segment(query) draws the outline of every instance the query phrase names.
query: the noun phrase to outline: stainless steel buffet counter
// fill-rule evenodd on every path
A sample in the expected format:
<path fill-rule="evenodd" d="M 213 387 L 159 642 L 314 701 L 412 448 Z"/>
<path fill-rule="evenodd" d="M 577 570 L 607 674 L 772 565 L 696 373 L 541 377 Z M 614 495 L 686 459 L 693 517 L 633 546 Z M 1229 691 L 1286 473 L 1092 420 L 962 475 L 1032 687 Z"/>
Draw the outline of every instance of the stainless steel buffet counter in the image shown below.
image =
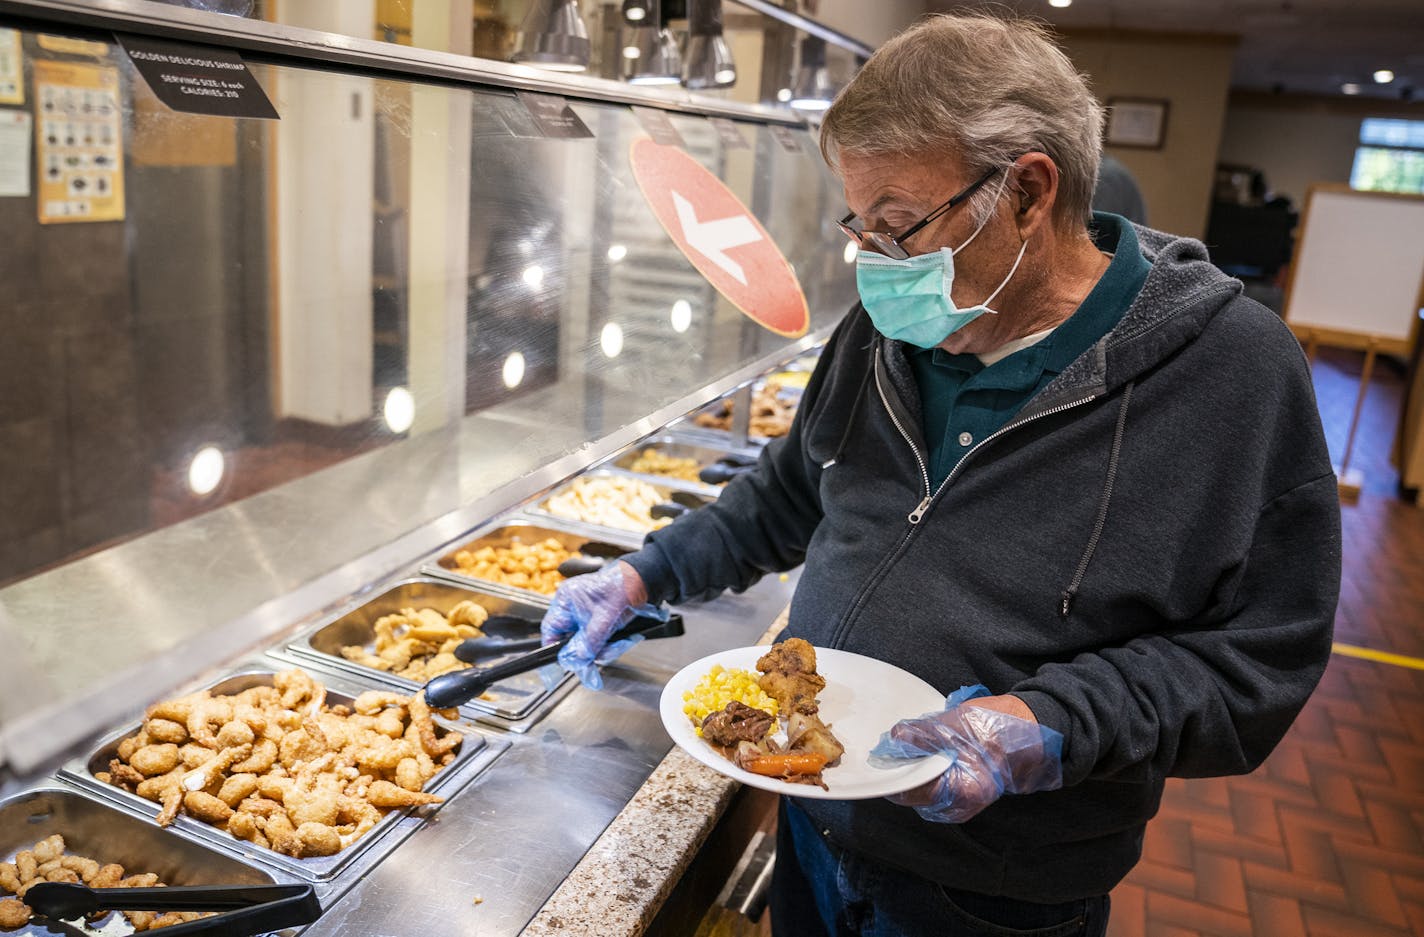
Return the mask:
<path fill-rule="evenodd" d="M 612 898 L 624 924 L 602 917 L 588 933 L 637 933 L 654 912 L 736 785 L 674 752 L 657 713 L 662 685 L 679 667 L 712 651 L 756 642 L 789 602 L 797 574 L 767 577 L 743 594 L 682 606 L 686 635 L 642 643 L 605 671 L 606 689 L 595 694 L 568 680 L 523 719 L 508 719 L 496 709 L 461 709 L 470 759 L 451 766 L 454 777 L 431 788 L 448 796 L 444 804 L 393 817 L 371 834 L 370 848 L 336 861 L 292 860 L 248 846 L 185 817 L 165 834 L 224 853 L 255 875 L 277 881 L 314 880 L 327 911 L 303 933 L 314 935 L 407 934 L 498 934 L 579 932 L 563 897 L 545 907 L 561 886 L 622 868 L 623 859 L 648 866 L 633 879 L 647 894 L 620 892 Z M 322 661 L 312 636 L 350 621 L 363 603 L 375 603 L 366 618 L 393 604 L 441 606 L 440 580 L 410 577 L 445 552 L 445 546 L 339 603 L 272 633 L 264 652 L 184 685 L 240 688 L 261 677 L 225 677 L 301 665 L 346 700 L 360 689 L 401 685 L 397 679 L 344 662 Z M 122 705 L 87 714 L 109 728 L 104 738 L 69 748 L 66 766 L 52 772 L 53 764 L 0 780 L 0 796 L 24 800 L 32 791 L 58 788 L 69 796 L 90 797 L 132 822 L 150 824 L 158 807 L 94 780 L 118 740 L 135 726 L 144 704 L 155 701 L 153 687 L 138 686 Z M 482 601 L 491 610 L 539 611 L 521 591 L 487 585 Z M 450 541 L 461 544 L 482 530 L 505 530 L 520 516 L 511 510 Z M 589 852 L 610 825 L 623 855 Z"/>

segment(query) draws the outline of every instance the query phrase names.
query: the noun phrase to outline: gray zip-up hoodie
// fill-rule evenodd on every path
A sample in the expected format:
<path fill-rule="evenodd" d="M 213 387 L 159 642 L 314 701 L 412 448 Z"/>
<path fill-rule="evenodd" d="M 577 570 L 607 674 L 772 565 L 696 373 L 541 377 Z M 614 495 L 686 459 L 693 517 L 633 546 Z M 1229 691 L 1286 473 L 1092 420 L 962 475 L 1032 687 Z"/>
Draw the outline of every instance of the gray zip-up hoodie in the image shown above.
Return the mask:
<path fill-rule="evenodd" d="M 833 842 L 955 888 L 1052 903 L 1107 893 L 1139 858 L 1145 822 L 1156 813 L 1165 777 L 1249 773 L 1273 749 L 1316 685 L 1328 657 L 1341 568 L 1337 491 L 1304 358 L 1290 330 L 1209 263 L 1202 244 L 1138 228 L 1151 273 L 1119 325 L 1062 373 L 1003 428 L 970 449 L 936 492 L 929 492 L 917 388 L 902 345 L 879 337 L 863 308 L 851 311 L 828 343 L 788 436 L 767 446 L 756 471 L 728 485 L 720 500 L 649 536 L 643 550 L 629 558 L 655 598 L 676 602 L 747 587 L 763 574 L 804 564 L 786 635 L 883 659 L 921 677 L 945 693 L 974 682 L 1024 699 L 1040 722 L 1064 733 L 1063 790 L 1003 798 L 964 825 L 935 824 L 887 801 L 799 801 Z"/>

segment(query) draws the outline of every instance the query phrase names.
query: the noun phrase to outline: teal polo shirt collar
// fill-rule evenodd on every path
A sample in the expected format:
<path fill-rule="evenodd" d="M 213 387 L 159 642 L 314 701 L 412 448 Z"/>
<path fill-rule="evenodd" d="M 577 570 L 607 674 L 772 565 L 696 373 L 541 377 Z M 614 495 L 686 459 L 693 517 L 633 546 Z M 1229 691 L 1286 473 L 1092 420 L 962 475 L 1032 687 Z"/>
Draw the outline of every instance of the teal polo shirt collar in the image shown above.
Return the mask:
<path fill-rule="evenodd" d="M 1152 266 L 1143 256 L 1134 229 L 1124 218 L 1107 213 L 1095 213 L 1090 233 L 1098 249 L 1113 254 L 1110 265 L 1073 315 L 1037 344 L 1019 350 L 987 366 L 974 354 L 949 354 L 938 348 L 911 351 L 909 359 L 920 392 L 922 424 L 927 445 L 932 486 L 937 488 L 968 447 L 1005 425 L 1023 405 L 1114 327 L 1137 296 Z"/>
<path fill-rule="evenodd" d="M 970 376 L 987 372 L 974 383 L 976 388 L 1003 390 L 1031 389 L 1045 371 L 1057 375 L 1115 326 L 1135 298 L 1150 271 L 1150 264 L 1142 255 L 1139 242 L 1131 223 L 1114 213 L 1094 212 L 1089 232 L 1097 249 L 1114 255 L 1106 271 L 1072 316 L 1037 344 L 1017 352 L 987 367 L 973 354 L 950 354 L 939 348 L 913 350 L 912 357 L 927 356 L 934 365 L 958 371 Z"/>

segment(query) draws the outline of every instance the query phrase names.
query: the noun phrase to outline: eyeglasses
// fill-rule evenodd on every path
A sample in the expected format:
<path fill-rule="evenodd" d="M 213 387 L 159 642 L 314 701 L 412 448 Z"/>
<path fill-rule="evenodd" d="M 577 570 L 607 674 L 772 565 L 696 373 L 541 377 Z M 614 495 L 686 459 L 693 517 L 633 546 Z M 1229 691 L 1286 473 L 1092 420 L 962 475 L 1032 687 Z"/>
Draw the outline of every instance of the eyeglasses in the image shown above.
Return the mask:
<path fill-rule="evenodd" d="M 903 242 L 926 226 L 969 198 L 988 181 L 1000 171 L 1002 167 L 994 167 L 969 186 L 940 205 L 922 219 L 897 236 L 882 232 L 862 230 L 851 226 L 857 217 L 853 211 L 837 222 L 837 226 L 852 240 L 892 259 L 903 260 L 910 256 L 907 250 L 902 246 Z"/>

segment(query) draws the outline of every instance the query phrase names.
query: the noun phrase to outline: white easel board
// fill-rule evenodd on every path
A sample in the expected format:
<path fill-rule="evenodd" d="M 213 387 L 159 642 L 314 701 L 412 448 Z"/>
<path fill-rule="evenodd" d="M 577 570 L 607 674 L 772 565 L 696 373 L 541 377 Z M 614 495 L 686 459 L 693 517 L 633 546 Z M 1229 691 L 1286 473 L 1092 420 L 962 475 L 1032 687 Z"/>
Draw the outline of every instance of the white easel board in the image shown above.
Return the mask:
<path fill-rule="evenodd" d="M 1424 303 L 1424 196 L 1358 191 L 1342 186 L 1317 185 L 1309 190 L 1293 264 L 1283 317 L 1302 338 L 1337 347 L 1364 348 L 1372 345 L 1382 352 L 1408 355 L 1413 345 L 1419 310 Z"/>

